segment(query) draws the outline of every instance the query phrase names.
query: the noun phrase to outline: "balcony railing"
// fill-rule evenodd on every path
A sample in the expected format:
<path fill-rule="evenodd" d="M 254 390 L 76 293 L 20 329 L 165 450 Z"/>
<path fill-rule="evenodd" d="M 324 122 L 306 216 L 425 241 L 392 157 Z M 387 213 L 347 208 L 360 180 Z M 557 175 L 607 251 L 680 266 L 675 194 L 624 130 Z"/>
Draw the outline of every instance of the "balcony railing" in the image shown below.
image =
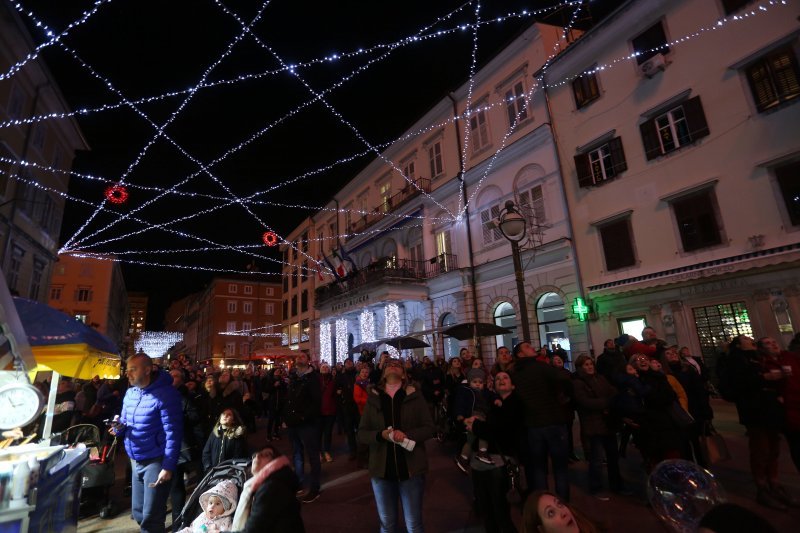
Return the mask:
<path fill-rule="evenodd" d="M 315 304 L 318 308 L 331 299 L 369 285 L 392 281 L 399 282 L 421 282 L 427 279 L 431 279 L 445 273 L 458 269 L 457 256 L 452 254 L 442 254 L 429 261 L 417 261 L 387 257 L 378 259 L 365 268 L 348 275 L 343 280 L 316 288 Z"/>
<path fill-rule="evenodd" d="M 350 223 L 349 232 L 349 238 L 365 231 L 366 229 L 384 218 L 386 214 L 396 210 L 410 200 L 423 192 L 428 193 L 431 191 L 430 180 L 426 178 L 419 178 L 413 181 L 416 186 L 408 183 L 403 188 L 380 204 L 372 211 L 356 218 Z"/>

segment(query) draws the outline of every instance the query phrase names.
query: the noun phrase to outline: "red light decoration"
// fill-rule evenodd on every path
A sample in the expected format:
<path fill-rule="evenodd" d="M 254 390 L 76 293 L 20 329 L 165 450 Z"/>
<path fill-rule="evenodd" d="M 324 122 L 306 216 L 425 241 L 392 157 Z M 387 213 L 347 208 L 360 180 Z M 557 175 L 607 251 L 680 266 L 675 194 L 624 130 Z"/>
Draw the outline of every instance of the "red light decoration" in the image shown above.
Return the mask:
<path fill-rule="evenodd" d="M 270 247 L 275 246 L 278 242 L 278 238 L 277 234 L 271 231 L 263 233 L 262 239 L 265 244 Z"/>
<path fill-rule="evenodd" d="M 105 192 L 105 196 L 108 201 L 114 204 L 122 204 L 126 202 L 128 198 L 129 194 L 125 186 L 119 185 L 114 185 L 106 188 Z"/>

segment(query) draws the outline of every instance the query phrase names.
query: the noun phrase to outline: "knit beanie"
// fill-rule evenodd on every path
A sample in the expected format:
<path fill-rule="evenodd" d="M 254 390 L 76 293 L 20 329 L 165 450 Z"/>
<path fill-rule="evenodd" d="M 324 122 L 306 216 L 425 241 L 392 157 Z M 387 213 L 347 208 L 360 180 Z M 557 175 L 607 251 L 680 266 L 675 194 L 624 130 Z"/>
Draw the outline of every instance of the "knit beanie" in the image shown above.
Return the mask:
<path fill-rule="evenodd" d="M 479 378 L 485 382 L 486 382 L 486 373 L 483 369 L 477 368 L 471 368 L 467 373 L 467 381 L 468 385 L 473 379 Z"/>

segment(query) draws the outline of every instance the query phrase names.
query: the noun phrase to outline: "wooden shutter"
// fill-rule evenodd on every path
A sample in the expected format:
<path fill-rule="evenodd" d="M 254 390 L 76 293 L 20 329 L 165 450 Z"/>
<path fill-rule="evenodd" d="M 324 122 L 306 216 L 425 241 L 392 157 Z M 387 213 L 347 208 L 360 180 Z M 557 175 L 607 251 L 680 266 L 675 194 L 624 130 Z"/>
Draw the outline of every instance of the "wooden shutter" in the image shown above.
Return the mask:
<path fill-rule="evenodd" d="M 606 265 L 606 270 L 610 271 L 628 266 L 634 265 L 636 261 L 633 245 L 630 232 L 630 225 L 628 217 L 624 219 L 609 223 L 599 228 Z"/>
<path fill-rule="evenodd" d="M 590 187 L 594 185 L 594 183 L 588 154 L 584 153 L 585 154 L 579 154 L 574 157 L 577 173 L 577 178 L 579 187 Z"/>
<path fill-rule="evenodd" d="M 683 105 L 685 115 L 689 128 L 690 136 L 692 142 L 709 135 L 709 128 L 705 118 L 702 104 L 699 95 L 686 101 Z"/>
<path fill-rule="evenodd" d="M 652 160 L 662 155 L 661 146 L 659 141 L 658 132 L 655 124 L 655 120 L 654 118 L 640 124 L 640 130 L 647 160 Z"/>
<path fill-rule="evenodd" d="M 796 59 L 791 48 L 779 51 L 770 57 L 770 66 L 774 76 L 776 89 L 781 100 L 787 100 L 800 95 L 800 82 L 798 82 L 798 68 Z"/>
<path fill-rule="evenodd" d="M 615 137 L 608 142 L 612 161 L 614 176 L 618 176 L 623 171 L 627 170 L 627 163 L 625 157 L 623 146 L 621 141 L 621 137 Z"/>

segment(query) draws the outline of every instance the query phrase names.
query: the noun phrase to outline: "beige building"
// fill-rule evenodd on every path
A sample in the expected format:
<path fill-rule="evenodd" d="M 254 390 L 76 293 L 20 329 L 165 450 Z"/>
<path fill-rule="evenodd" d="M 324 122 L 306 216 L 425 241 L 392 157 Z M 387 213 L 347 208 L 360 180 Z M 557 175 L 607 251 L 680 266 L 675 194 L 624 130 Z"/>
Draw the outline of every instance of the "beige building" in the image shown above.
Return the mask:
<path fill-rule="evenodd" d="M 531 26 L 475 74 L 473 86 L 465 84 L 435 104 L 394 143 L 336 193 L 331 201 L 290 233 L 284 251 L 284 344 L 310 350 L 315 358 L 343 360 L 358 344 L 413 333 L 431 345 L 413 355 L 457 355 L 461 346 L 479 350 L 490 362 L 498 345 L 510 346 L 522 338 L 520 307 L 509 243 L 494 223 L 508 200 L 517 204 L 529 224 L 529 238 L 523 251 L 524 294 L 532 340 L 538 344 L 560 344 L 569 351 L 588 349 L 586 327 L 572 316 L 569 305 L 579 294 L 559 169 L 542 91 L 535 90 L 534 72 L 553 54 L 565 47 L 561 28 L 538 23 Z M 476 320 L 510 327 L 508 335 L 461 341 L 440 334 L 448 326 Z"/>
<path fill-rule="evenodd" d="M 18 295 L 43 302 L 47 301 L 49 281 L 52 267 L 57 258 L 58 242 L 65 202 L 60 193 L 67 193 L 69 174 L 76 151 L 89 149 L 75 119 L 66 119 L 25 122 L 27 118 L 53 113 L 57 114 L 70 111 L 54 79 L 41 58 L 36 58 L 0 83 L 0 263 L 10 290 Z M 18 62 L 33 52 L 35 46 L 19 15 L 9 3 L 0 4 L 0 72 L 7 73 Z M 23 161 L 43 168 L 23 165 Z"/>
<path fill-rule="evenodd" d="M 596 345 L 625 331 L 638 335 L 644 324 L 654 326 L 662 338 L 713 358 L 717 344 L 740 334 L 775 337 L 785 344 L 800 327 L 800 73 L 798 69 L 798 4 L 762 3 L 715 0 L 630 0 L 576 42 L 546 69 L 548 101 L 556 135 L 583 286 L 593 305 L 592 335 Z"/>
<path fill-rule="evenodd" d="M 90 258 L 79 258 L 68 255 L 61 255 L 53 268 L 50 286 L 48 304 L 52 307 L 58 309 L 95 328 L 121 347 L 127 337 L 129 313 L 128 296 L 119 263 L 110 256 L 107 260 Z"/>

